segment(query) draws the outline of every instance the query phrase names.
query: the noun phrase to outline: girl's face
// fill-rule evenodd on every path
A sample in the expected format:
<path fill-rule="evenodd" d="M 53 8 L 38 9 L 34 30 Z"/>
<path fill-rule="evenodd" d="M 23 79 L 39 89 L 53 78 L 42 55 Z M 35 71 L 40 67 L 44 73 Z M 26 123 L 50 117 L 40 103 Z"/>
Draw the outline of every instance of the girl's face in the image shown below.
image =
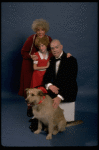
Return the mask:
<path fill-rule="evenodd" d="M 37 28 L 37 31 L 36 32 L 38 37 L 41 38 L 45 36 L 45 30 L 41 28 Z"/>
<path fill-rule="evenodd" d="M 44 44 L 40 44 L 39 49 L 41 53 L 46 53 L 47 49 L 47 48 Z"/>

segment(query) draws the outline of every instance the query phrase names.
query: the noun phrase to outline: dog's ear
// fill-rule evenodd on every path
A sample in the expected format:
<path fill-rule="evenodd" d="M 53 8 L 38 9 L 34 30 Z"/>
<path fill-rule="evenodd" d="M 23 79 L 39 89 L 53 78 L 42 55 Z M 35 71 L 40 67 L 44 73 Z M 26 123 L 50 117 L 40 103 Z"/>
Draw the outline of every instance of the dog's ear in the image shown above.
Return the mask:
<path fill-rule="evenodd" d="M 46 96 L 44 95 L 46 94 L 41 91 L 39 91 L 37 95 L 40 96 Z"/>

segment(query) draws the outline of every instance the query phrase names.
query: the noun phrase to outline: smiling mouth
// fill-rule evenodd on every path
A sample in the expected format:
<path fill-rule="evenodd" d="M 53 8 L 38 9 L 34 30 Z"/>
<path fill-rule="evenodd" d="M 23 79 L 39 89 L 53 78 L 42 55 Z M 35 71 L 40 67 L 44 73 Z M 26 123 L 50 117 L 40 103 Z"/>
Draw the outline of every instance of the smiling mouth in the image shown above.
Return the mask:
<path fill-rule="evenodd" d="M 52 53 L 55 55 L 57 55 L 57 53 Z"/>
<path fill-rule="evenodd" d="M 44 36 L 41 34 L 39 34 L 39 36 Z"/>

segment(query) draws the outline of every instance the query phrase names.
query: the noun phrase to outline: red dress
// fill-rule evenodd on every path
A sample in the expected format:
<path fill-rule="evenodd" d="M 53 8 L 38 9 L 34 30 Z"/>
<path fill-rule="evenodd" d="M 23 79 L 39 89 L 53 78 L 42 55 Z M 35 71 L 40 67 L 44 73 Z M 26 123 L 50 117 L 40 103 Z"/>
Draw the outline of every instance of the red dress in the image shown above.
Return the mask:
<path fill-rule="evenodd" d="M 32 35 L 29 37 L 28 38 L 24 44 L 21 51 L 21 54 L 23 58 L 22 66 L 21 71 L 20 84 L 20 88 L 18 94 L 18 95 L 23 96 L 26 98 L 26 94 L 25 90 L 26 88 L 30 88 L 31 81 L 33 72 L 33 61 L 30 56 L 29 54 L 30 52 L 32 56 L 36 51 L 37 53 L 38 49 L 33 44 L 37 36 L 35 33 L 34 35 Z M 51 37 L 48 36 L 50 42 L 52 41 Z"/>
<path fill-rule="evenodd" d="M 32 88 L 43 85 L 43 77 L 46 71 L 47 70 L 42 69 L 44 70 L 34 70 L 32 77 L 31 84 L 30 88 Z M 37 62 L 37 66 L 40 67 L 47 66 L 47 64 L 50 59 L 52 55 L 52 54 L 48 52 L 46 55 L 45 60 L 43 57 L 41 53 L 40 52 L 40 51 L 34 54 L 38 56 L 38 61 L 36 61 Z M 34 62 L 35 64 L 35 60 Z"/>

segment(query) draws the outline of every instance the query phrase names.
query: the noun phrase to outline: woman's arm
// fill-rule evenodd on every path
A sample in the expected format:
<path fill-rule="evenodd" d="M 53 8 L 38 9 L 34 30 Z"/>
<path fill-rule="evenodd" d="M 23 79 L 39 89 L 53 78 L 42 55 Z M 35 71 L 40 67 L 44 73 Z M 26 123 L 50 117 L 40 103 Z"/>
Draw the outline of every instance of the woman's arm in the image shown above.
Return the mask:
<path fill-rule="evenodd" d="M 29 52 L 30 52 L 33 41 L 33 35 L 29 37 L 28 38 L 24 44 L 21 50 L 21 54 L 24 59 L 31 59 L 31 55 L 30 57 Z"/>

